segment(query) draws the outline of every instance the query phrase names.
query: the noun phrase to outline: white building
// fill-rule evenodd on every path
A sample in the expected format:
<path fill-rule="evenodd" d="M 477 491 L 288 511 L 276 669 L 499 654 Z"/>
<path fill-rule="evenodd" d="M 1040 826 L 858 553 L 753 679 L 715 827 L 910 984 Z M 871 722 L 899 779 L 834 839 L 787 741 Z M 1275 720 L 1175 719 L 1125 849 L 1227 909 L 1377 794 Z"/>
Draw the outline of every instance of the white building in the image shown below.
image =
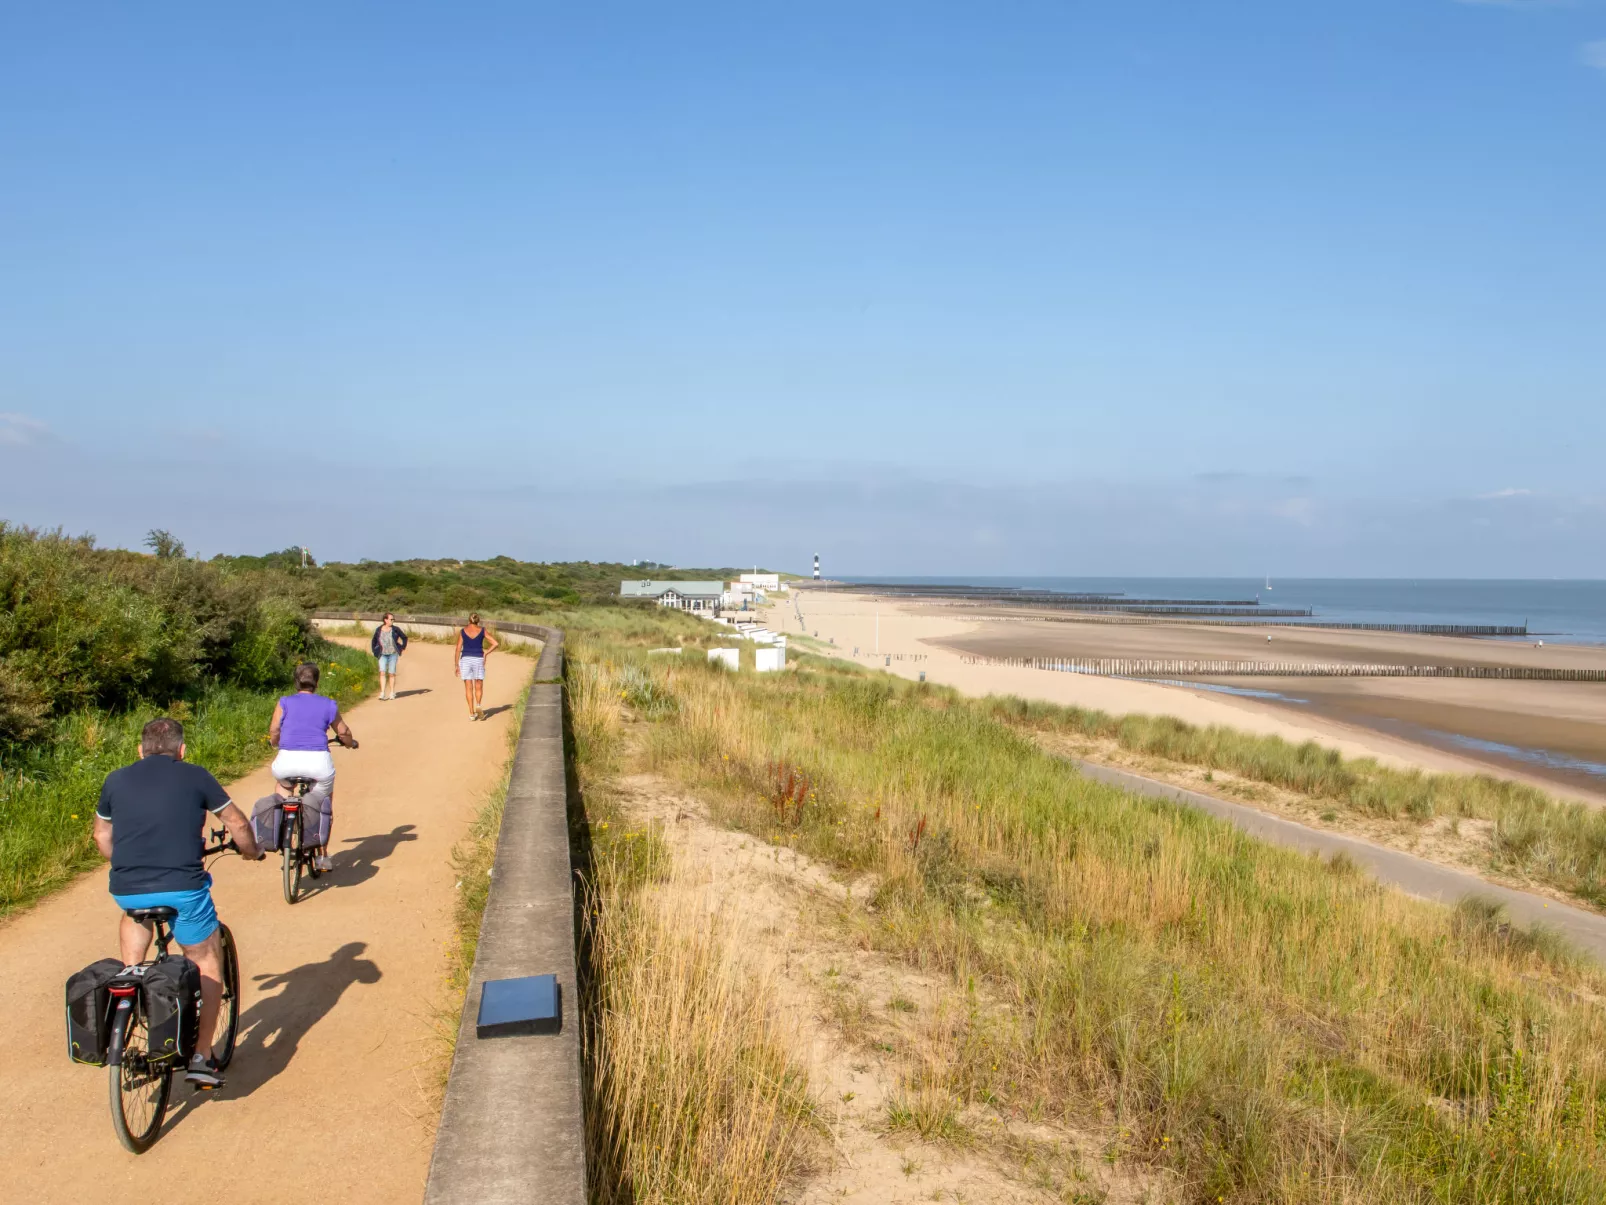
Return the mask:
<path fill-rule="evenodd" d="M 744 573 L 739 576 L 739 582 L 751 586 L 754 590 L 769 593 L 778 592 L 781 588 L 779 575 L 771 573 L 758 573 Z"/>
<path fill-rule="evenodd" d="M 691 611 L 712 611 L 721 606 L 726 590 L 722 581 L 673 581 L 641 580 L 621 582 L 620 596 L 624 598 L 647 598 L 656 601 L 658 605 Z"/>

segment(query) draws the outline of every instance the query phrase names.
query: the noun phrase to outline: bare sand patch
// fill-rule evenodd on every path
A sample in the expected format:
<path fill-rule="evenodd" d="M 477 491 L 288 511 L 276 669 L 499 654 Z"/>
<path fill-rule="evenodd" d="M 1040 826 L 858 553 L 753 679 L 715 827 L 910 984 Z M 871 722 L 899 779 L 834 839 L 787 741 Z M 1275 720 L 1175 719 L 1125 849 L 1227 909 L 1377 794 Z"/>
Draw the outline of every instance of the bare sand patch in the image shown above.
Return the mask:
<path fill-rule="evenodd" d="M 854 938 L 856 929 L 873 921 L 871 902 L 877 883 L 867 876 L 848 879 L 796 852 L 720 826 L 703 803 L 653 774 L 636 774 L 613 781 L 619 805 L 636 823 L 659 826 L 677 864 L 720 907 L 740 915 L 746 936 L 741 954 L 774 988 L 798 1060 L 807 1070 L 824 1134 L 815 1170 L 786 1198 L 796 1205 L 938 1201 L 1007 1203 L 1097 1201 L 1121 1205 L 1174 1200 L 1168 1178 L 1125 1158 L 1120 1134 L 1092 1123 L 1082 1128 L 1011 1116 L 975 1103 L 948 1115 L 927 1086 L 942 1067 L 955 1018 L 971 1006 L 951 984 L 892 959 Z"/>

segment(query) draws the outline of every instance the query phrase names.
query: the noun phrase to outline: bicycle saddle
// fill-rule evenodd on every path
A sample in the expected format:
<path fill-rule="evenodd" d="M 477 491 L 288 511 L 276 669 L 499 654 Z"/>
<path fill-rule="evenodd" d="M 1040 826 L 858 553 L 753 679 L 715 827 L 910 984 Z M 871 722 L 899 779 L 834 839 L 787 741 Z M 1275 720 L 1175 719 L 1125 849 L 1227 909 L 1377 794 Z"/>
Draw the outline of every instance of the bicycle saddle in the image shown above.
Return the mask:
<path fill-rule="evenodd" d="M 168 906 L 156 906 L 158 907 L 140 908 L 126 910 L 126 915 L 138 922 L 157 922 L 170 923 L 176 919 L 178 912 L 176 908 Z"/>

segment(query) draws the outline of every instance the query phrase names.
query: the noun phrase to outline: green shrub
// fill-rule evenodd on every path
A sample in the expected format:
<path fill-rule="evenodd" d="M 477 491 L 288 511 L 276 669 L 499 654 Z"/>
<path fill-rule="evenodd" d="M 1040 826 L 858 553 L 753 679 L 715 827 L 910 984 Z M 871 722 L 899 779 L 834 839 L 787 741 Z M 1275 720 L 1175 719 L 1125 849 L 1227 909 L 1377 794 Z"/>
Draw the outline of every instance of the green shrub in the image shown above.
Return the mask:
<path fill-rule="evenodd" d="M 306 589 L 285 571 L 229 572 L 217 565 L 185 559 L 182 546 L 164 532 L 151 535 L 158 556 L 95 548 L 91 539 L 0 524 L 0 742 L 20 743 L 39 737 L 48 722 L 84 707 L 112 709 L 185 697 L 218 680 L 253 687 L 280 680 L 309 647 Z"/>

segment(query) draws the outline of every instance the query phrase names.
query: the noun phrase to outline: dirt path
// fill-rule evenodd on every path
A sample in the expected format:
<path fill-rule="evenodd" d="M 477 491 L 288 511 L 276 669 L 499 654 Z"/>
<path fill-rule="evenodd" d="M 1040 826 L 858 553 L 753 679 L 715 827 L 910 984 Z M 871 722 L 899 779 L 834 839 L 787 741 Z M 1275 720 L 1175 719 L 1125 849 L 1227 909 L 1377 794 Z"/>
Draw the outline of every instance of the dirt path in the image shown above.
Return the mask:
<path fill-rule="evenodd" d="M 66 975 L 96 958 L 116 954 L 117 911 L 98 871 L 0 929 L 0 1017 L 5 1017 L 4 1060 L 0 1064 L 0 1201 L 37 1202 L 95 1201 L 120 1192 L 168 1202 L 327 1200 L 346 1203 L 420 1200 L 429 1162 L 442 1046 L 434 1014 L 444 1001 L 454 882 L 448 856 L 505 764 L 512 705 L 535 667 L 526 656 L 493 656 L 484 695 L 491 719 L 471 724 L 446 646 L 414 642 L 403 661 L 400 699 L 362 703 L 348 717 L 362 749 L 335 752 L 338 773 L 332 854 L 336 869 L 293 909 L 282 900 L 277 858 L 256 865 L 225 857 L 214 868 L 214 899 L 240 944 L 243 987 L 242 1034 L 226 1088 L 213 1097 L 196 1096 L 177 1083 L 161 1139 L 143 1156 L 128 1155 L 116 1142 L 108 1110 L 106 1072 L 69 1064 L 65 1051 L 62 993 Z M 271 788 L 265 768 L 231 785 L 230 794 L 246 808 Z"/>

